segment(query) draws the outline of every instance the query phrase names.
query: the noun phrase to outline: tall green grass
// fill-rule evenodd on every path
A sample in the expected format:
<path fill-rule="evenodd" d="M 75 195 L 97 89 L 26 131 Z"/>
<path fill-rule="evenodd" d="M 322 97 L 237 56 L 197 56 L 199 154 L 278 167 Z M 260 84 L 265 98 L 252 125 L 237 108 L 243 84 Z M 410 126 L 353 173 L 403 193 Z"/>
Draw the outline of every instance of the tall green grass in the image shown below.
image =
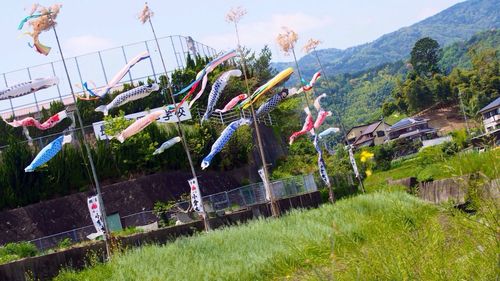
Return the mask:
<path fill-rule="evenodd" d="M 418 153 L 417 156 L 397 164 L 395 168 L 387 171 L 375 172 L 369 177 L 365 178 L 365 185 L 368 191 L 379 189 L 386 186 L 388 179 L 400 179 L 408 177 L 416 177 L 418 181 L 436 180 L 476 173 L 480 173 L 485 177 L 491 179 L 495 179 L 500 177 L 500 164 L 500 149 L 496 149 L 483 152 L 472 151 L 460 153 L 450 157 L 446 157 L 442 154 L 436 153 L 431 153 L 425 151 Z"/>
<path fill-rule="evenodd" d="M 496 273 L 498 244 L 494 244 L 496 239 L 461 214 L 451 215 L 402 192 L 386 193 L 382 192 L 359 196 L 340 201 L 334 205 L 325 205 L 316 210 L 294 211 L 278 219 L 264 219 L 253 221 L 248 224 L 200 234 L 194 237 L 181 239 L 163 246 L 153 245 L 131 250 L 114 258 L 106 264 L 101 264 L 78 273 L 70 271 L 63 272 L 54 280 L 229 280 L 310 279 L 324 280 L 332 277 L 339 280 L 402 280 L 406 279 L 421 280 L 494 280 Z"/>

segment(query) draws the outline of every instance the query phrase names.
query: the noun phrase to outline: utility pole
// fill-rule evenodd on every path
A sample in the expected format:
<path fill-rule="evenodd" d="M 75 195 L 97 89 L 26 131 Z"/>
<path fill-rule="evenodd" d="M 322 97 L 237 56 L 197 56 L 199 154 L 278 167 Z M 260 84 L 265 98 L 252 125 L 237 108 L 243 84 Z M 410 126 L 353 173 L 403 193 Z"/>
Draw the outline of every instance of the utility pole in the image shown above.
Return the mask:
<path fill-rule="evenodd" d="M 460 90 L 458 94 L 459 94 L 460 105 L 461 107 L 462 112 L 466 125 L 467 134 L 470 136 L 470 131 L 467 118 L 464 107 L 462 97 L 462 91 Z"/>

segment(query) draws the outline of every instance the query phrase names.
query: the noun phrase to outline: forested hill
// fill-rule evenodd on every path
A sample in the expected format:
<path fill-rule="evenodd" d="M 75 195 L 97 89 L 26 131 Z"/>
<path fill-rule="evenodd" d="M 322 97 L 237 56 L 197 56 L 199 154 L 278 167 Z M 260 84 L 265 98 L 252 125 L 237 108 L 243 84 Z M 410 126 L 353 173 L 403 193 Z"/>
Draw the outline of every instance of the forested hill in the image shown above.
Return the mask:
<path fill-rule="evenodd" d="M 353 73 L 381 65 L 388 62 L 393 62 L 407 57 L 416 41 L 423 37 L 430 37 L 436 40 L 443 47 L 460 40 L 467 40 L 476 33 L 500 27 L 500 0 L 470 0 L 455 5 L 435 15 L 408 27 L 404 27 L 394 32 L 384 35 L 372 42 L 343 50 L 333 49 L 318 50 L 318 54 L 324 65 L 328 74 Z M 310 54 L 300 59 L 299 64 L 303 73 L 309 76 L 318 69 L 315 58 Z M 285 63 L 278 63 L 274 66 L 279 70 L 289 65 Z"/>
<path fill-rule="evenodd" d="M 324 100 L 328 103 L 328 108 L 333 111 L 342 113 L 344 124 L 348 127 L 375 120 L 382 116 L 382 105 L 384 102 L 392 99 L 392 93 L 397 84 L 404 81 L 408 71 L 406 63 L 401 60 L 392 63 L 388 63 L 352 74 L 339 74 L 331 77 L 332 82 L 329 86 L 323 79 L 321 92 L 333 93 Z M 438 63 L 442 75 L 448 75 L 452 69 L 457 68 L 464 70 L 472 70 L 471 55 L 469 50 L 473 49 L 475 53 L 480 53 L 486 50 L 497 50 L 497 62 L 500 55 L 500 30 L 493 30 L 476 34 L 466 41 L 460 41 L 446 47 L 440 51 L 441 57 Z M 409 56 L 411 49 L 406 56 Z"/>

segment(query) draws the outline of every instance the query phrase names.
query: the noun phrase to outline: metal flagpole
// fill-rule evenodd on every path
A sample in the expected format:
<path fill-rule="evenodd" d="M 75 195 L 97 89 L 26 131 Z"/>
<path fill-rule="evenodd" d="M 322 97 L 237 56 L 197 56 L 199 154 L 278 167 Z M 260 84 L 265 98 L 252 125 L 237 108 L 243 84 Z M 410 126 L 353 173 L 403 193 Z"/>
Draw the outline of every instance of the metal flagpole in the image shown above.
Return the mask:
<path fill-rule="evenodd" d="M 262 141 L 253 104 L 252 102 L 250 105 L 253 122 L 257 138 L 257 142 L 260 156 L 261 157 L 263 174 L 264 188 L 266 189 L 266 193 L 268 194 L 271 206 L 271 213 L 273 217 L 278 217 L 280 214 L 280 210 L 276 202 L 269 179 L 269 174 L 265 158 Z M 241 47 L 239 34 L 237 24 L 238 18 L 244 15 L 242 14 L 232 20 L 234 24 L 240 56 L 242 63 L 242 73 L 243 71 L 248 97 L 252 96 L 251 95 L 246 70 L 246 61 Z"/>
<path fill-rule="evenodd" d="M 180 138 L 181 136 L 183 146 L 188 159 L 193 178 L 197 179 L 197 176 L 192 160 L 190 153 L 189 148 L 186 141 L 185 136 L 183 129 L 180 124 L 180 120 L 179 115 L 177 110 L 174 111 L 177 117 L 177 128 Z M 162 64 L 165 74 L 169 91 L 170 96 L 173 104 L 176 105 L 175 99 L 173 95 L 173 91 L 171 82 L 168 75 L 165 63 L 155 31 L 150 17 L 148 20 L 153 34 Z M 210 230 L 210 224 L 208 216 L 204 208 L 203 209 L 203 213 L 202 217 L 204 222 L 205 230 L 208 231 Z M 201 205 L 203 206 L 202 198 L 200 196 Z"/>
<path fill-rule="evenodd" d="M 106 220 L 106 214 L 103 200 L 99 182 L 93 160 L 88 143 L 85 140 L 85 133 L 83 127 L 83 123 L 80 112 L 78 108 L 73 88 L 67 67 L 58 36 L 56 29 L 54 24 L 53 29 L 58 47 L 68 82 L 73 100 L 78 120 L 80 124 L 80 128 L 82 136 L 82 141 L 85 147 L 90 164 L 94 181 L 98 199 L 100 204 L 103 218 L 103 223 L 105 228 L 105 232 L 104 239 L 106 247 L 106 253 L 108 260 L 110 257 L 110 248 L 108 240 L 110 234 L 108 224 Z"/>

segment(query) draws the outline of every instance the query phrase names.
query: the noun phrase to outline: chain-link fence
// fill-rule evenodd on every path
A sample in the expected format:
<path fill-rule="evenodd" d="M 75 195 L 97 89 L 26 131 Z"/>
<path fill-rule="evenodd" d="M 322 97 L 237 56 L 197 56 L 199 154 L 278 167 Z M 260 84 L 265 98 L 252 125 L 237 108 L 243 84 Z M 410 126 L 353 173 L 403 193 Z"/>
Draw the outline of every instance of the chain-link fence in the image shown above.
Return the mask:
<path fill-rule="evenodd" d="M 270 201 L 266 198 L 265 185 L 261 182 L 244 186 L 228 191 L 205 196 L 203 198 L 204 206 L 208 212 L 233 211 L 244 209 L 253 205 L 264 203 Z M 307 193 L 317 191 L 317 187 L 313 175 L 309 175 L 299 176 L 282 179 L 271 182 L 272 190 L 276 199 L 281 199 Z M 87 240 L 87 235 L 97 232 L 92 224 L 91 225 L 31 240 L 40 250 L 56 247 L 62 240 L 69 239 L 74 243 Z M 123 227 L 141 226 L 151 224 L 160 220 L 151 210 L 146 210 L 141 212 L 121 217 L 120 220 Z M 189 201 L 176 203 L 182 209 L 187 210 L 190 205 Z"/>
<path fill-rule="evenodd" d="M 154 40 L 147 40 L 87 54 L 65 59 L 72 84 L 81 84 L 87 81 L 99 87 L 103 86 L 132 58 L 142 52 L 147 51 L 151 54 L 149 59 L 134 66 L 121 82 L 126 83 L 143 81 L 149 78 L 157 81 L 160 75 L 165 75 L 157 48 Z M 62 62 L 58 60 L 44 64 L 33 66 L 0 74 L 0 79 L 6 87 L 37 78 L 55 76 L 59 77 L 59 85 L 24 96 L 8 100 L 0 101 L 0 116 L 4 119 L 12 117 L 24 117 L 31 113 L 39 113 L 42 108 L 49 108 L 52 101 L 60 101 L 71 110 L 73 106 L 73 100 Z M 177 69 L 185 68 L 187 54 L 194 56 L 198 55 L 208 57 L 216 55 L 216 50 L 195 40 L 188 36 L 175 35 L 159 38 L 159 44 L 166 63 L 168 75 Z M 82 90 L 75 86 L 76 94 L 82 94 Z M 121 87 L 121 83 L 117 87 Z"/>

